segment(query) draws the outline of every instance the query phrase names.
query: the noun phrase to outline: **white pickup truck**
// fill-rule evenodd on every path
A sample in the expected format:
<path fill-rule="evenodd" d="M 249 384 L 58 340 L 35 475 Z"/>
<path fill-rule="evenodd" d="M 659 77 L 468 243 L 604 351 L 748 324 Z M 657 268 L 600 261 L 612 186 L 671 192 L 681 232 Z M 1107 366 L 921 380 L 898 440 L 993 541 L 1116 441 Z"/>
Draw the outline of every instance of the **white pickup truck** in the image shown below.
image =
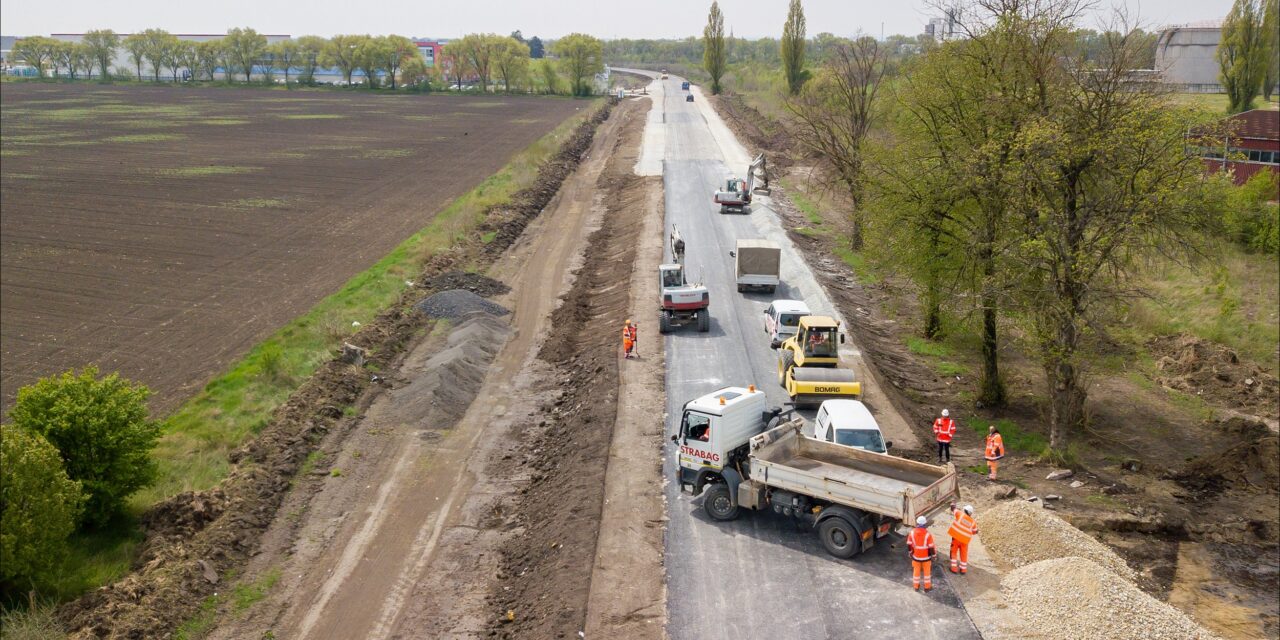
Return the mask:
<path fill-rule="evenodd" d="M 755 511 L 770 509 L 778 515 L 795 518 L 814 526 L 826 551 L 844 559 L 871 548 L 877 540 L 889 534 L 895 527 L 945 507 L 959 498 L 958 480 L 954 465 L 936 466 L 810 438 L 802 435 L 803 420 L 768 407 L 764 392 L 752 387 L 727 387 L 685 403 L 673 440 L 677 446 L 677 482 L 681 491 L 690 490 L 694 496 L 703 495 L 703 510 L 713 519 L 722 521 L 736 518 L 743 509 Z"/>

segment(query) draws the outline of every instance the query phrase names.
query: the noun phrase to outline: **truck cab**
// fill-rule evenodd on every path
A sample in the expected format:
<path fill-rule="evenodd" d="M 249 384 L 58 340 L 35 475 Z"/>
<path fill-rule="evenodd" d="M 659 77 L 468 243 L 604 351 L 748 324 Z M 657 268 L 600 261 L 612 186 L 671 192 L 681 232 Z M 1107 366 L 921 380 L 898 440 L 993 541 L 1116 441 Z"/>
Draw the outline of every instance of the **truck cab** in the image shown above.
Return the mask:
<path fill-rule="evenodd" d="M 875 453 L 886 454 L 893 443 L 884 441 L 883 435 L 877 423 L 867 407 L 861 401 L 844 399 L 826 400 L 821 405 L 815 418 L 814 437 L 820 440 Z"/>
<path fill-rule="evenodd" d="M 744 456 L 751 437 L 763 432 L 773 418 L 780 414 L 780 410 L 769 410 L 764 392 L 752 386 L 745 387 L 727 387 L 687 402 L 683 408 L 677 431 L 671 438 L 678 445 L 679 481 L 682 489 L 686 486 L 694 486 L 694 495 L 700 493 L 702 486 L 726 474 L 734 475 L 735 482 L 740 479 L 733 463 L 735 457 Z"/>
<path fill-rule="evenodd" d="M 804 301 L 792 300 L 774 300 L 764 312 L 764 328 L 770 339 L 770 345 L 771 349 L 777 349 L 783 341 L 797 332 L 801 318 L 812 314 Z"/>

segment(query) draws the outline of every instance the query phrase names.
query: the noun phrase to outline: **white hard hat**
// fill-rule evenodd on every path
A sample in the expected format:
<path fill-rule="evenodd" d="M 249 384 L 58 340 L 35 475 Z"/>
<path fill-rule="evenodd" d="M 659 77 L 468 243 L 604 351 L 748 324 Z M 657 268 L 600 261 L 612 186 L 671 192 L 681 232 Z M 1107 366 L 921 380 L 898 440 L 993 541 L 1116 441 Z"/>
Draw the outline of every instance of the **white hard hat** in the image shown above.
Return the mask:
<path fill-rule="evenodd" d="M 917 526 L 924 526 L 927 524 L 927 520 L 924 516 L 921 516 L 917 517 L 916 522 Z"/>
<path fill-rule="evenodd" d="M 940 414 L 944 417 L 948 417 L 949 415 L 949 410 L 944 408 Z"/>
<path fill-rule="evenodd" d="M 963 507 L 963 511 L 967 514 L 972 515 L 974 510 L 972 505 L 966 505 Z"/>

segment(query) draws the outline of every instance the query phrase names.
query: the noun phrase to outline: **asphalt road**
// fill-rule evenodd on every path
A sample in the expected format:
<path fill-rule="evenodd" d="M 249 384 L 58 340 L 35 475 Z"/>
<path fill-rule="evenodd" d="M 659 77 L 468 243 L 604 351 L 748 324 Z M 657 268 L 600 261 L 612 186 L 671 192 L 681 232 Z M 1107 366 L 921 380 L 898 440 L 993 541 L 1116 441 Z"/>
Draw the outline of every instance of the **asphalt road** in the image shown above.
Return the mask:
<path fill-rule="evenodd" d="M 701 499 L 682 494 L 674 481 L 672 445 L 668 442 L 664 460 L 669 519 L 665 543 L 669 635 L 673 639 L 723 637 L 766 639 L 896 637 L 961 639 L 980 637 L 950 585 L 945 569 L 935 570 L 935 589 L 927 594 L 913 592 L 906 550 L 897 536 L 884 539 L 870 552 L 844 562 L 825 553 L 811 527 L 781 516 L 747 513 L 729 524 L 711 521 L 701 509 Z M 658 83 L 650 126 L 662 129 L 647 133 L 638 172 L 656 168 L 659 153 L 665 187 L 666 227 L 677 224 L 687 244 L 686 259 L 691 279 L 705 282 L 711 295 L 711 330 L 707 334 L 684 328 L 666 337 L 667 433 L 674 433 L 683 402 L 724 386 L 757 384 L 775 405 L 787 399 L 776 379 L 776 352 L 770 349 L 763 328 L 763 312 L 772 298 L 803 299 L 815 312 L 835 315 L 834 308 L 786 236 L 766 198 L 758 197 L 749 215 L 721 215 L 711 199 L 714 188 L 732 173 L 744 177 L 748 156 L 695 89 L 696 102 L 687 103 L 678 77 Z M 730 252 L 737 239 L 769 238 L 783 246 L 782 285 L 774 295 L 737 293 Z M 889 440 L 910 438 L 897 415 L 887 416 L 882 406 L 877 419 L 897 419 L 895 430 L 886 429 Z M 841 349 L 846 361 L 861 362 L 855 345 Z"/>

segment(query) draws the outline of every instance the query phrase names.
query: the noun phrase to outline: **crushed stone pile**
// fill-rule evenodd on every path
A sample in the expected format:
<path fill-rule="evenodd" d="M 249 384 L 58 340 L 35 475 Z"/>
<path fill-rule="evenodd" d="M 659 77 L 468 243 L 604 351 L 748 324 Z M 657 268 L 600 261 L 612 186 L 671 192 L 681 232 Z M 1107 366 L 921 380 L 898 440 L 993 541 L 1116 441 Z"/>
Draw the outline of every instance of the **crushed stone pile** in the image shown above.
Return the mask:
<path fill-rule="evenodd" d="M 1010 572 L 1002 581 L 1002 588 L 1007 600 L 1022 618 L 1048 637 L 1072 640 L 1079 638 L 1105 638 L 1111 640 L 1213 640 L 1217 638 L 1175 608 L 1148 595 L 1131 583 L 1087 559 L 1078 557 L 1064 557 L 1032 563 Z"/>
<path fill-rule="evenodd" d="M 466 412 L 482 386 L 490 364 L 509 338 L 512 330 L 505 322 L 487 314 L 474 314 L 453 328 L 441 349 L 420 365 L 414 365 L 421 370 L 405 387 L 395 390 L 395 404 L 390 410 L 394 416 L 405 423 L 423 429 L 436 431 L 452 427 Z"/>
<path fill-rule="evenodd" d="M 507 308 L 490 301 L 471 291 L 459 289 L 452 289 L 433 294 L 416 304 L 415 308 L 432 318 L 441 319 L 456 319 L 476 313 L 482 313 L 500 317 L 510 312 Z"/>
<path fill-rule="evenodd" d="M 486 298 L 507 293 L 511 289 L 504 283 L 481 274 L 457 270 L 452 270 L 427 278 L 421 282 L 421 286 L 432 291 L 441 291 L 459 289 L 470 291 Z"/>
<path fill-rule="evenodd" d="M 979 516 L 980 536 L 985 546 L 997 557 L 1017 567 L 1045 560 L 1074 556 L 1087 558 L 1129 581 L 1136 580 L 1136 573 L 1114 551 L 1044 508 L 1038 503 L 1017 500 L 1003 503 Z"/>

